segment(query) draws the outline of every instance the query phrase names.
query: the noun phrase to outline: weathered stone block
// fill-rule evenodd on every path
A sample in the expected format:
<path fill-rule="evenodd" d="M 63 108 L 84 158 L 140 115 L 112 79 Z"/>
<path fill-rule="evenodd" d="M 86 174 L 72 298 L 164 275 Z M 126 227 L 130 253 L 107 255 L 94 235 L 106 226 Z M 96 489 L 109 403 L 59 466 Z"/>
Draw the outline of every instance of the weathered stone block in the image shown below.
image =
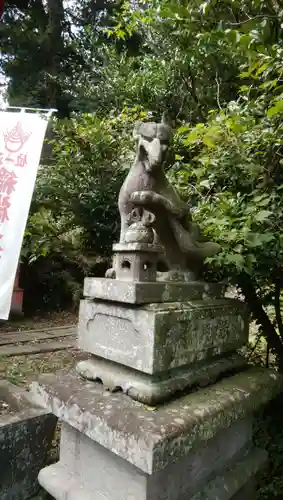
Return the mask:
<path fill-rule="evenodd" d="M 248 336 L 247 310 L 242 302 L 230 299 L 192 301 L 184 303 L 158 303 L 140 306 L 131 306 L 109 302 L 86 300 L 81 301 L 78 331 L 78 344 L 80 349 L 121 364 L 149 374 L 161 372 L 210 358 L 237 349 L 247 342 Z"/>
<path fill-rule="evenodd" d="M 93 355 L 89 358 L 78 363 L 76 369 L 78 374 L 88 380 L 101 381 L 106 389 L 113 391 L 121 390 L 132 398 L 145 404 L 152 405 L 159 404 L 171 398 L 176 392 L 205 386 L 213 383 L 222 375 L 228 372 L 230 373 L 243 370 L 247 363 L 243 357 L 236 353 L 234 353 L 221 357 L 218 356 L 208 361 L 202 361 L 194 364 L 186 365 L 164 372 L 152 375 L 141 372 Z"/>
<path fill-rule="evenodd" d="M 254 449 L 244 457 L 243 457 L 236 463 L 225 468 L 201 490 L 196 493 L 190 500 L 255 500 L 255 490 L 251 486 L 252 479 L 266 461 L 267 455 L 264 451 L 258 449 Z"/>
<path fill-rule="evenodd" d="M 0 399 L 6 403 L 8 407 L 6 414 L 0 414 L 0 496 L 1 500 L 25 500 L 31 497 L 38 490 L 39 486 L 37 479 L 40 469 L 46 465 L 48 456 L 56 425 L 57 418 L 45 409 L 39 407 L 32 402 L 28 393 L 22 389 L 11 384 L 6 381 L 0 381 Z"/>
<path fill-rule="evenodd" d="M 207 500 L 216 498 L 213 494 L 217 493 L 222 500 L 229 498 L 236 491 L 254 474 L 265 460 L 267 455 L 251 447 L 251 420 L 244 420 L 219 433 L 203 447 L 196 449 L 179 461 L 152 475 L 147 474 L 125 461 L 76 430 L 67 424 L 62 425 L 60 462 L 42 470 L 39 476 L 39 480 L 43 487 L 58 500 L 65 499 L 86 498 L 125 500 L 188 500 L 201 498 Z M 248 470 L 243 470 L 247 463 L 252 463 Z M 221 476 L 216 480 L 214 475 L 220 472 Z M 203 496 L 197 495 L 200 490 Z M 204 488 L 208 480 L 208 487 Z"/>
<path fill-rule="evenodd" d="M 58 500 L 90 500 L 94 497 L 98 500 L 202 500 L 232 500 L 249 483 L 266 459 L 266 453 L 253 447 L 251 439 L 251 416 L 253 411 L 281 390 L 282 378 L 278 374 L 262 369 L 251 369 L 244 373 L 233 376 L 218 383 L 155 409 L 140 404 L 123 395 L 106 392 L 100 385 L 79 380 L 74 374 L 68 374 L 59 379 L 52 375 L 44 375 L 40 381 L 32 386 L 33 397 L 63 420 L 60 456 L 59 463 L 41 470 L 39 477 L 40 484 Z"/>
<path fill-rule="evenodd" d="M 197 281 L 193 282 L 176 282 L 172 281 L 164 282 L 145 282 L 123 281 L 115 279 L 97 278 L 86 278 L 84 282 L 84 295 L 86 298 L 99 299 L 130 304 L 146 304 L 150 303 L 163 302 L 189 301 L 207 299 L 207 298 L 216 299 L 223 298 L 226 290 L 226 285 L 221 283 L 206 283 Z"/>
<path fill-rule="evenodd" d="M 238 421 L 247 417 L 261 405 L 265 403 L 282 390 L 282 377 L 277 373 L 269 370 L 252 368 L 244 372 L 225 379 L 213 385 L 190 394 L 154 409 L 143 405 L 120 393 L 109 393 L 99 384 L 82 380 L 73 372 L 59 376 L 51 374 L 42 375 L 38 382 L 34 382 L 31 387 L 33 398 L 36 402 L 54 413 L 57 417 L 125 460 L 148 474 L 152 474 L 187 456 L 193 448 L 203 446 L 218 433 Z"/>

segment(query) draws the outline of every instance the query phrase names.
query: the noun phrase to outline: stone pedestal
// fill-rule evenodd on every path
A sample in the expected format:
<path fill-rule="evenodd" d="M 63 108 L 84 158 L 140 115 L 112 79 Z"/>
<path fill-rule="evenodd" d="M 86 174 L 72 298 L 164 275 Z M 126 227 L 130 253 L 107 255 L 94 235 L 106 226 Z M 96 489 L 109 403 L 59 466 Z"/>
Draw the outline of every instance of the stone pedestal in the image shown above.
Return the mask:
<path fill-rule="evenodd" d="M 213 385 L 190 394 L 157 408 L 151 408 L 135 401 L 123 394 L 106 391 L 101 385 L 79 379 L 75 373 L 64 374 L 60 379 L 55 375 L 45 375 L 32 386 L 33 397 L 38 404 L 43 405 L 62 419 L 60 461 L 56 464 L 40 470 L 39 483 L 57 500 L 181 500 L 222 500 L 255 498 L 251 490 L 252 478 L 266 460 L 266 453 L 252 446 L 252 413 L 260 404 L 264 404 L 280 390 L 280 380 L 278 374 L 262 369 L 250 369 L 244 372 L 225 379 Z"/>
<path fill-rule="evenodd" d="M 254 448 L 252 441 L 252 415 L 255 410 L 282 390 L 282 377 L 271 370 L 249 368 L 237 351 L 248 340 L 248 316 L 243 302 L 224 298 L 224 286 L 201 283 L 131 282 L 107 279 L 92 279 L 85 282 L 85 298 L 81 303 L 78 332 L 78 346 L 91 356 L 88 360 L 78 363 L 75 371 L 61 376 L 45 375 L 32 385 L 33 400 L 47 408 L 63 421 L 59 463 L 41 470 L 38 481 L 57 500 L 242 500 L 254 498 L 253 478 L 267 458 L 264 451 Z"/>
<path fill-rule="evenodd" d="M 90 360 L 79 363 L 77 369 L 79 374 L 88 379 L 102 381 L 106 387 L 112 390 L 121 389 L 135 399 L 146 404 L 156 404 L 166 400 L 174 394 L 187 388 L 210 383 L 226 372 L 241 368 L 245 361 L 235 352 L 248 340 L 248 320 L 246 308 L 242 302 L 224 298 L 224 285 L 200 283 L 162 282 L 127 282 L 93 278 L 86 280 L 84 293 L 87 298 L 81 302 L 78 330 L 78 345 L 82 350 L 92 354 Z"/>

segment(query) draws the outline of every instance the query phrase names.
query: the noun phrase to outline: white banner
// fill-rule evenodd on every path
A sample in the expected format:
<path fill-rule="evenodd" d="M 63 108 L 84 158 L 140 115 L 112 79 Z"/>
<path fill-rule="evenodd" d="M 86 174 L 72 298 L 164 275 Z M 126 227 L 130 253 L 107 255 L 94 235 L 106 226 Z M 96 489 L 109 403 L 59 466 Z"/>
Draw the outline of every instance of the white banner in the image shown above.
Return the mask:
<path fill-rule="evenodd" d="M 34 113 L 0 111 L 0 319 L 8 319 L 10 311 L 13 288 L 16 273 L 26 224 L 35 183 L 42 148 L 48 122 L 47 115 L 41 115 Z"/>

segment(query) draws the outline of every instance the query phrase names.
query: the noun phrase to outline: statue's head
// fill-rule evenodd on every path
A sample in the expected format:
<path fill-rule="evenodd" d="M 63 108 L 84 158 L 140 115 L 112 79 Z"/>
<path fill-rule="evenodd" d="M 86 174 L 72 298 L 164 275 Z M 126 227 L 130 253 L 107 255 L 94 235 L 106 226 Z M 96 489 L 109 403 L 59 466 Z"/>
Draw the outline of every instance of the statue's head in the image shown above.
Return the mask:
<path fill-rule="evenodd" d="M 150 171 L 153 170 L 162 164 L 166 155 L 167 151 L 172 139 L 172 129 L 166 114 L 164 112 L 161 123 L 151 122 L 144 122 L 138 121 L 135 126 L 133 133 L 133 135 L 137 142 L 138 153 L 145 165 L 146 170 Z"/>

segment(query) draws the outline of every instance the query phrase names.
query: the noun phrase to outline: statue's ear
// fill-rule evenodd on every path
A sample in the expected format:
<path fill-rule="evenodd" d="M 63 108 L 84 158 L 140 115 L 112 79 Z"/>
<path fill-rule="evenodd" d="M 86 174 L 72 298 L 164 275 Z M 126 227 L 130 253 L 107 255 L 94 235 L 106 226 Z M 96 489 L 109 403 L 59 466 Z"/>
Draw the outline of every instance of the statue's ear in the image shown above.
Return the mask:
<path fill-rule="evenodd" d="M 140 129 L 143 122 L 139 120 L 139 121 L 136 122 L 134 128 L 133 133 L 133 137 L 136 141 L 139 138 L 140 134 Z"/>
<path fill-rule="evenodd" d="M 166 125 L 171 128 L 172 126 L 172 122 L 168 111 L 166 109 L 163 113 L 161 123 L 165 124 Z"/>

